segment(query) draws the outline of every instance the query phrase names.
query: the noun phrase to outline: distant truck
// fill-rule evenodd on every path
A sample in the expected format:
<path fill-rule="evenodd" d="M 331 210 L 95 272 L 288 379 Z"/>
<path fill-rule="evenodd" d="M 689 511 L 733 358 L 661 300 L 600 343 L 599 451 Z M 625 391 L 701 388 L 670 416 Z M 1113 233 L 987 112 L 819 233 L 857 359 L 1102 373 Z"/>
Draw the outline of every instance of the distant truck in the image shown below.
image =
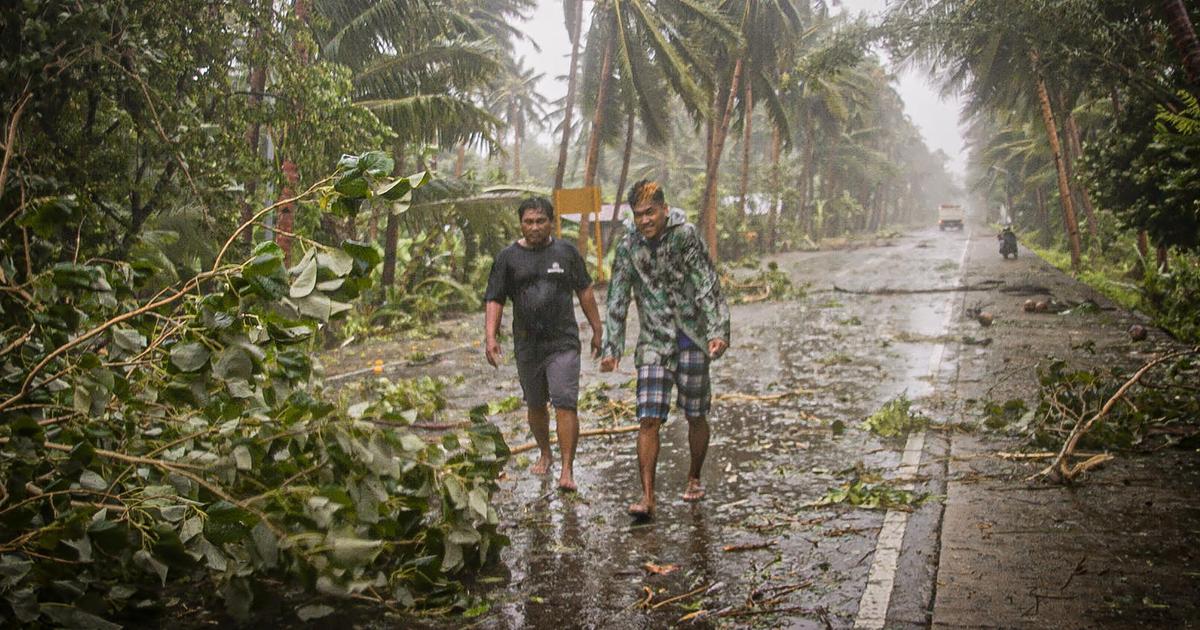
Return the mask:
<path fill-rule="evenodd" d="M 938 208 L 938 224 L 940 231 L 953 227 L 962 230 L 964 225 L 964 212 L 962 206 L 954 204 L 940 204 Z"/>

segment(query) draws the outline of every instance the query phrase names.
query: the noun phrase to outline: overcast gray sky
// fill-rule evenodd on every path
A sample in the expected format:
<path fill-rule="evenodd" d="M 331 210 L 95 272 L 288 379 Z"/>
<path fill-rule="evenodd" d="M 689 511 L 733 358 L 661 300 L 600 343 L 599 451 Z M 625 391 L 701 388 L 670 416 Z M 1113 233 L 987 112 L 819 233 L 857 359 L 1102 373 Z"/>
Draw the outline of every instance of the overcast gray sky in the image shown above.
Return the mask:
<path fill-rule="evenodd" d="M 906 112 L 922 133 L 930 149 L 940 149 L 948 155 L 950 169 L 961 177 L 965 171 L 966 154 L 958 124 L 960 104 L 957 99 L 946 101 L 941 99 L 936 89 L 928 83 L 923 74 L 910 70 L 898 74 L 896 87 L 905 104 Z M 557 79 L 560 75 L 565 77 L 568 69 L 570 48 L 562 13 L 562 0 L 539 0 L 538 9 L 524 26 L 525 32 L 538 43 L 540 52 L 527 42 L 517 43 L 517 55 L 525 57 L 527 66 L 535 68 L 544 75 L 541 85 L 544 93 L 550 100 L 561 98 L 566 90 L 566 81 Z M 886 8 L 887 0 L 841 0 L 842 9 L 856 14 L 862 12 L 877 16 Z M 585 19 L 590 13 L 591 3 L 585 1 Z"/>

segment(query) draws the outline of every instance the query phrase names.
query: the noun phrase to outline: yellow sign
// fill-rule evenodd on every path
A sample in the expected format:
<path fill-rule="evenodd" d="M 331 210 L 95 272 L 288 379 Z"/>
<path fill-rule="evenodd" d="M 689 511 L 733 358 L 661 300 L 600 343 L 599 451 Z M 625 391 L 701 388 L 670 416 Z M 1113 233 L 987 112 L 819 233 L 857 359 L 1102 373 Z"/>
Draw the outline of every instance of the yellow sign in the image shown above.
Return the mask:
<path fill-rule="evenodd" d="M 604 257 L 603 240 L 600 222 L 600 190 L 597 186 L 570 189 L 554 189 L 552 201 L 556 211 L 556 234 L 561 238 L 561 216 L 566 213 L 580 213 L 582 226 L 584 217 L 588 217 L 593 229 L 593 236 L 590 240 L 595 244 L 597 280 L 601 281 L 605 280 L 603 261 Z M 589 251 L 581 252 L 586 259 Z"/>

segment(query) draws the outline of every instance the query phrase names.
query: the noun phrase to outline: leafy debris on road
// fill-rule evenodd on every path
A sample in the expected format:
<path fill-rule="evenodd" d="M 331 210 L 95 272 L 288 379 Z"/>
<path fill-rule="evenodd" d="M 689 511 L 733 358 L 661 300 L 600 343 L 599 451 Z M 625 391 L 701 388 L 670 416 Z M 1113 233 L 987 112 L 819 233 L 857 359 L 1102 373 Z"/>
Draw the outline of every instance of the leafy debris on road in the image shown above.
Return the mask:
<path fill-rule="evenodd" d="M 876 412 L 870 416 L 862 423 L 861 427 L 883 437 L 892 437 L 904 434 L 911 431 L 925 428 L 929 423 L 929 418 L 912 410 L 912 403 L 903 392 L 900 396 L 887 402 Z"/>

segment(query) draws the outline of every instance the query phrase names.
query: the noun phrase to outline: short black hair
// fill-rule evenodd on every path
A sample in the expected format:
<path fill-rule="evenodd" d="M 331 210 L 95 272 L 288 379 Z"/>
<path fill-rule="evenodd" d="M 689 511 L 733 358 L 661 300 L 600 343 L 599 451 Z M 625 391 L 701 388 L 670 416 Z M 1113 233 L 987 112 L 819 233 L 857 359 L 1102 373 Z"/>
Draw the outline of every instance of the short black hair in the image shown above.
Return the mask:
<path fill-rule="evenodd" d="M 631 209 L 636 208 L 639 204 L 648 201 L 661 205 L 665 205 L 665 195 L 661 186 L 655 181 L 648 179 L 642 179 L 633 184 L 628 195 L 627 200 Z"/>
<path fill-rule="evenodd" d="M 524 213 L 528 210 L 536 210 L 542 212 L 550 220 L 554 220 L 554 208 L 551 201 L 541 196 L 534 196 L 526 199 L 518 206 L 517 212 L 519 220 L 523 220 Z"/>

